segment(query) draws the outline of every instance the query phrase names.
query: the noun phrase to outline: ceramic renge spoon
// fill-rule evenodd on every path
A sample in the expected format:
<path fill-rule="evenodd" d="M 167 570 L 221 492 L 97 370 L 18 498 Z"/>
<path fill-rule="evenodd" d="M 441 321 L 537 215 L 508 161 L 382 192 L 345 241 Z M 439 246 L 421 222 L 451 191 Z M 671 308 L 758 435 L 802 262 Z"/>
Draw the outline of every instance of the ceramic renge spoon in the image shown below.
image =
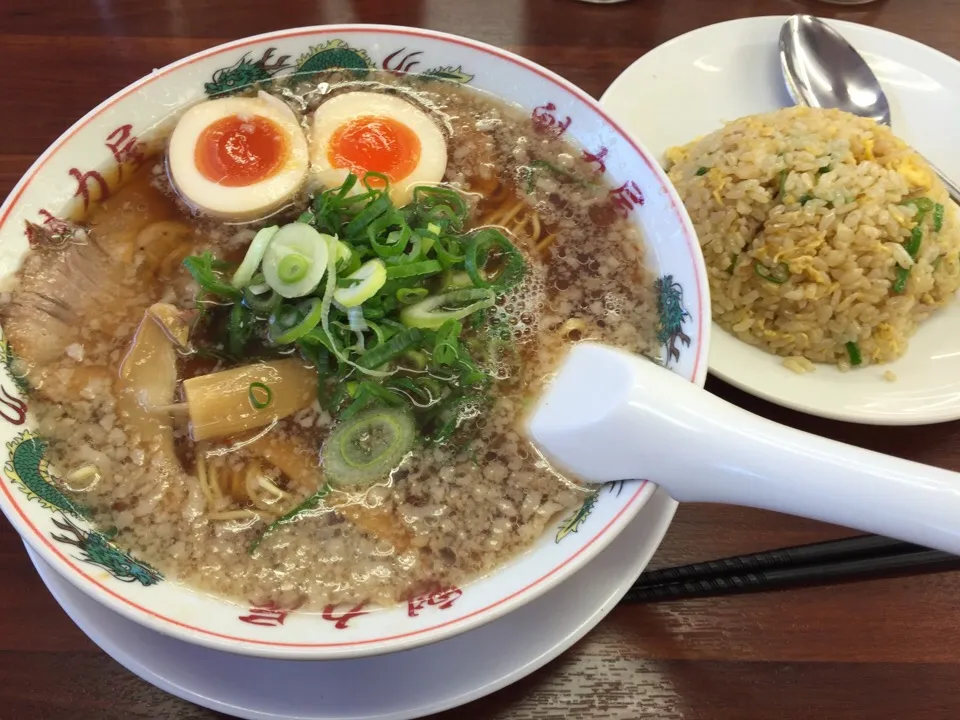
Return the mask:
<path fill-rule="evenodd" d="M 573 346 L 528 420 L 528 434 L 545 457 L 587 482 L 600 483 L 625 479 L 646 478 L 665 489 L 676 500 L 726 503 L 763 508 L 830 522 L 960 554 L 960 474 L 854 447 L 787 427 L 744 411 L 644 358 L 600 344 L 582 343 Z"/>

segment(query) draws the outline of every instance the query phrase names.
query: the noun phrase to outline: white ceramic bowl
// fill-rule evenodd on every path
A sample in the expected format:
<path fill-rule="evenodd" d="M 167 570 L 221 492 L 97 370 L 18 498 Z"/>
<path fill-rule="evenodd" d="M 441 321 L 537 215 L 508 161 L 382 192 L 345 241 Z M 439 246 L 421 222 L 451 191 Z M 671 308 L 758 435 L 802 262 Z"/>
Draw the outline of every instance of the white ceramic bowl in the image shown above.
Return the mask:
<path fill-rule="evenodd" d="M 293 72 L 337 66 L 439 73 L 489 92 L 529 110 L 543 132 L 562 132 L 594 155 L 617 193 L 620 208 L 644 229 L 649 261 L 661 278 L 663 296 L 681 300 L 684 313 L 663 320 L 664 355 L 673 371 L 699 386 L 704 383 L 709 332 L 709 297 L 698 243 L 684 209 L 652 156 L 612 121 L 592 98 L 558 76 L 518 56 L 472 40 L 425 30 L 384 26 L 344 25 L 287 30 L 236 41 L 193 55 L 147 76 L 102 103 L 65 132 L 33 165 L 0 209 L 0 277 L 15 271 L 28 247 L 24 222 L 48 222 L 99 183 L 97 174 L 129 156 L 137 137 L 180 105 L 254 81 Z M 126 617 L 162 633 L 221 650 L 271 657 L 325 659 L 386 653 L 437 641 L 490 621 L 522 605 L 569 577 L 599 552 L 630 522 L 653 492 L 653 486 L 637 481 L 603 487 L 579 511 L 548 531 L 534 547 L 486 578 L 390 609 L 372 611 L 360 605 L 329 607 L 322 613 L 281 613 L 272 608 L 246 607 L 192 591 L 171 580 L 159 578 L 111 545 L 91 526 L 50 501 L 49 469 L 43 458 L 44 443 L 34 435 L 26 400 L 4 365 L 0 372 L 0 461 L 5 469 L 0 485 L 0 507 L 25 540 L 43 559 L 80 589 Z"/>

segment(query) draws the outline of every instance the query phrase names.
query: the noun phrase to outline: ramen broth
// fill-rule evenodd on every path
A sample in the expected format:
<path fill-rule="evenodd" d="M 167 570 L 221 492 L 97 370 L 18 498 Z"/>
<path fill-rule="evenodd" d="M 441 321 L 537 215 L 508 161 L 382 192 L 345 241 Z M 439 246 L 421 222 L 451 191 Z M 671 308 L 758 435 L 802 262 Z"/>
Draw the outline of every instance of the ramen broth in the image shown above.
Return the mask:
<path fill-rule="evenodd" d="M 496 568 L 538 539 L 561 512 L 568 514 L 583 503 L 588 491 L 547 464 L 524 437 L 521 419 L 569 344 L 589 339 L 656 356 L 655 301 L 638 230 L 615 212 L 608 199 L 610 189 L 576 146 L 536 131 L 526 114 L 488 95 L 447 82 L 375 77 L 363 83 L 332 75 L 322 81 L 271 88 L 308 125 L 314 109 L 340 94 L 357 90 L 398 95 L 424 110 L 444 133 L 447 158 L 443 182 L 468 200 L 470 227 L 499 226 L 525 259 L 524 279 L 473 320 L 465 317 L 461 341 L 488 380 L 481 401 L 462 404 L 451 435 L 439 443 L 419 437 L 392 470 L 363 485 L 326 486 L 320 449 L 339 421 L 330 399 L 310 394 L 304 406 L 262 428 L 199 440 L 184 409 L 183 380 L 252 363 L 282 359 L 298 363 L 308 375 L 316 371 L 292 346 L 278 347 L 255 337 L 241 361 L 222 352 L 222 332 L 229 319 L 221 302 L 202 292 L 182 261 L 210 252 L 228 279 L 262 226 L 293 222 L 310 204 L 313 192 L 302 191 L 267 221 L 236 225 L 196 211 L 173 189 L 163 153 L 154 156 L 62 238 L 47 232 L 28 254 L 2 312 L 3 327 L 27 383 L 40 434 L 49 441 L 48 457 L 62 485 L 102 528 L 116 528 L 114 542 L 171 579 L 236 600 L 310 609 L 341 602 L 389 605 L 441 587 L 459 586 Z M 341 384 L 365 379 L 355 370 Z M 144 319 L 161 306 L 169 315 Z"/>

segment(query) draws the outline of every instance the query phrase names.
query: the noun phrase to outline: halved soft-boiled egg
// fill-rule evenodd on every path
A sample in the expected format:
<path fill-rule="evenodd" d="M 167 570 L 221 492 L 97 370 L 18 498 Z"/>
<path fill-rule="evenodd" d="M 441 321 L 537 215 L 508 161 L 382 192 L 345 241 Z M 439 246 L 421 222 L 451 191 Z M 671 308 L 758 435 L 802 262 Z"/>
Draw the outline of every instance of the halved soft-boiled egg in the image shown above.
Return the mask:
<path fill-rule="evenodd" d="M 437 125 L 424 111 L 398 96 L 372 92 L 356 91 L 338 95 L 320 105 L 314 116 L 311 140 L 311 162 L 314 175 L 325 187 L 338 187 L 351 172 L 363 179 L 367 173 L 380 173 L 390 180 L 390 195 L 395 205 L 401 206 L 410 201 L 415 185 L 436 184 L 442 180 L 447 165 L 447 149 L 444 135 Z M 379 178 L 371 178 L 367 181 L 374 187 L 383 184 Z"/>
<path fill-rule="evenodd" d="M 260 218 L 288 202 L 302 187 L 309 169 L 309 152 L 306 137 L 293 111 L 276 98 L 263 93 L 256 97 L 234 97 L 204 101 L 188 109 L 178 122 L 171 136 L 168 152 L 169 169 L 175 186 L 187 201 L 209 214 L 238 220 Z"/>

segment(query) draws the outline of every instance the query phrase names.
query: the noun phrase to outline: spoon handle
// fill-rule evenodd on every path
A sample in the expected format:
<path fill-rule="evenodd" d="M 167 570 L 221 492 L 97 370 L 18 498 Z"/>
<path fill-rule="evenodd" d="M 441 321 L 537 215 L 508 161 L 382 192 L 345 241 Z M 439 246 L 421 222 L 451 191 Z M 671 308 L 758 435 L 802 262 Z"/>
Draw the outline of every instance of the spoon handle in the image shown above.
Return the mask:
<path fill-rule="evenodd" d="M 685 379 L 635 355 L 594 343 L 576 344 L 546 390 L 527 425 L 534 442 L 558 465 L 591 482 L 605 482 L 629 478 L 646 478 L 660 485 L 677 500 L 727 503 L 769 509 L 843 525 L 960 555 L 960 474 L 854 447 L 778 424 L 755 415 L 710 394 Z"/>
<path fill-rule="evenodd" d="M 622 437 L 626 446 L 634 448 L 635 477 L 646 477 L 665 488 L 677 500 L 727 503 L 768 509 L 825 521 L 960 554 L 960 474 L 854 447 L 780 425 L 745 411 L 692 385 L 671 373 L 658 373 L 654 383 L 637 383 L 628 406 L 632 417 L 622 426 L 642 431 L 642 436 Z"/>
<path fill-rule="evenodd" d="M 946 187 L 952 202 L 960 204 L 960 187 L 949 177 L 927 158 L 925 156 L 924 159 Z"/>

